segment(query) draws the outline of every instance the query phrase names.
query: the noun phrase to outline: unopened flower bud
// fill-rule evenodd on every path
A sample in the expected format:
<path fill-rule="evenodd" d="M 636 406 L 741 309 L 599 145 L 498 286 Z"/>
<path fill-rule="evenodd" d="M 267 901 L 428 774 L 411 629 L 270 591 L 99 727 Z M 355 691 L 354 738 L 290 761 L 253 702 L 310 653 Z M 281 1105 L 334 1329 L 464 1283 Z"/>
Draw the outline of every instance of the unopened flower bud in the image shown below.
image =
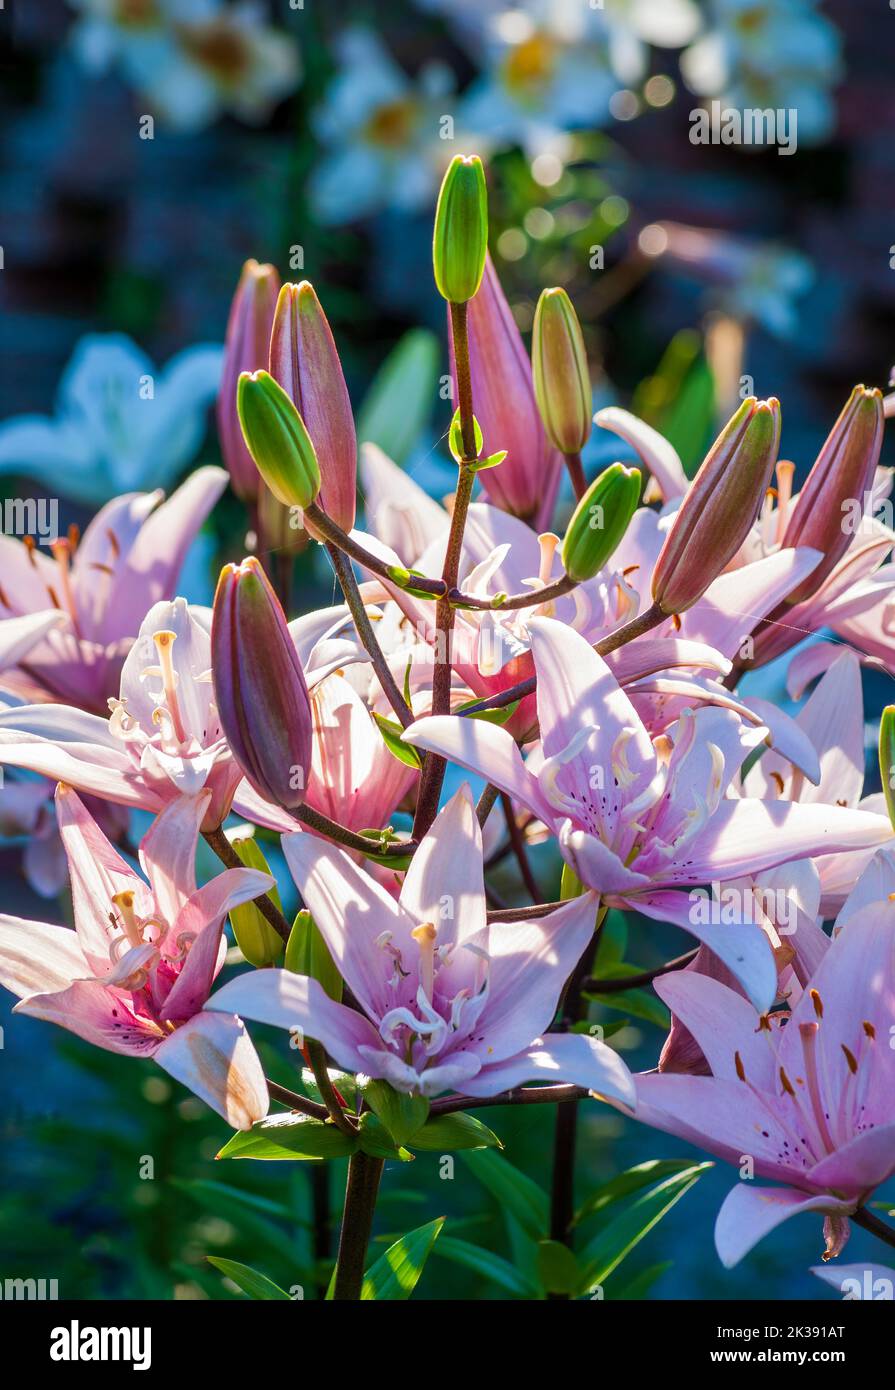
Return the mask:
<path fill-rule="evenodd" d="M 792 510 L 781 543 L 784 548 L 802 546 L 816 549 L 824 555 L 817 568 L 786 598 L 789 604 L 800 602 L 811 596 L 839 562 L 855 535 L 854 511 L 863 516 L 881 451 L 885 419 L 881 391 L 858 385 L 854 389 L 821 449 Z"/>
<path fill-rule="evenodd" d="M 883 710 L 880 721 L 879 734 L 879 762 L 883 792 L 890 821 L 895 829 L 895 705 L 888 705 Z"/>
<path fill-rule="evenodd" d="M 532 360 L 534 387 L 539 411 L 549 438 L 556 447 L 566 454 L 578 453 L 590 437 L 592 422 L 592 391 L 583 336 L 577 315 L 567 293 L 562 288 L 544 289 L 539 299 L 534 319 L 532 343 Z"/>
<path fill-rule="evenodd" d="M 578 583 L 593 577 L 606 565 L 622 539 L 638 504 L 641 488 L 640 469 L 627 467 L 615 462 L 598 476 L 580 500 L 570 521 L 563 541 L 561 555 L 566 574 Z"/>
<path fill-rule="evenodd" d="M 357 444 L 351 404 L 333 334 L 311 283 L 285 284 L 278 298 L 270 340 L 270 373 L 292 399 L 312 440 L 320 471 L 320 505 L 343 530 L 350 531 L 355 523 Z"/>
<path fill-rule="evenodd" d="M 306 508 L 316 499 L 321 485 L 320 471 L 313 443 L 298 411 L 290 396 L 268 372 L 263 370 L 240 375 L 237 391 L 237 406 L 244 439 L 258 471 L 274 495 L 285 505 Z"/>
<path fill-rule="evenodd" d="M 212 675 L 218 716 L 225 738 L 252 787 L 266 799 L 289 810 L 303 804 L 311 762 L 312 720 L 309 694 L 299 657 L 283 612 L 259 561 L 252 556 L 240 565 L 226 565 L 222 571 L 215 596 L 212 629 Z"/>
<path fill-rule="evenodd" d="M 254 500 L 259 492 L 258 472 L 244 441 L 237 412 L 237 382 L 241 373 L 267 367 L 271 330 L 279 285 L 279 277 L 274 266 L 249 259 L 244 265 L 230 311 L 226 333 L 223 368 L 216 409 L 221 452 L 235 493 L 244 500 Z"/>
<path fill-rule="evenodd" d="M 737 410 L 710 449 L 673 520 L 652 576 L 653 599 L 666 614 L 678 614 L 697 602 L 738 551 L 758 514 L 775 464 L 780 439 L 780 405 L 776 397 L 762 402 L 750 396 Z"/>
<path fill-rule="evenodd" d="M 250 901 L 230 909 L 230 919 L 237 945 L 247 961 L 257 968 L 280 964 L 283 958 L 284 944 L 280 936 L 267 921 L 254 901 Z M 270 867 L 256 840 L 248 836 L 232 840 L 232 847 L 244 866 L 270 874 Z M 277 888 L 272 887 L 270 896 L 278 910 L 282 913 L 282 906 Z"/>
<path fill-rule="evenodd" d="M 479 156 L 457 156 L 453 159 L 444 176 L 436 210 L 433 243 L 433 260 L 436 285 L 443 298 L 451 303 L 464 303 L 475 295 L 481 282 L 487 249 L 488 229 L 487 191 L 483 166 Z"/>

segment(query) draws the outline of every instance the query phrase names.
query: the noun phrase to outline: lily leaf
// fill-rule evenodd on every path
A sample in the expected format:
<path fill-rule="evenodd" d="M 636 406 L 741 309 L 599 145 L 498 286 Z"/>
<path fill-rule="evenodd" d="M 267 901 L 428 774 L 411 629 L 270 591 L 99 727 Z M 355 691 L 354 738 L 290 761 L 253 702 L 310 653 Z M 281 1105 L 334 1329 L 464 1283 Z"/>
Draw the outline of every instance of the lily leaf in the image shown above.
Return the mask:
<path fill-rule="evenodd" d="M 385 744 L 390 753 L 399 761 L 405 765 L 418 770 L 421 766 L 421 758 L 415 747 L 402 742 L 401 737 L 402 729 L 400 724 L 374 712 L 373 716 Z"/>
<path fill-rule="evenodd" d="M 441 1237 L 435 1248 L 435 1254 L 482 1275 L 514 1297 L 532 1300 L 538 1297 L 538 1289 L 513 1264 L 491 1251 L 454 1237 Z"/>
<path fill-rule="evenodd" d="M 406 1144 L 426 1123 L 430 1106 L 427 1098 L 399 1093 L 384 1080 L 374 1080 L 367 1085 L 364 1091 L 364 1098 L 398 1146 Z"/>
<path fill-rule="evenodd" d="M 707 1162 L 690 1166 L 680 1173 L 666 1179 L 640 1197 L 594 1237 L 580 1254 L 580 1262 L 584 1272 L 579 1290 L 582 1294 L 592 1292 L 595 1286 L 603 1284 L 608 1276 L 617 1268 L 630 1252 L 686 1193 L 712 1164 Z"/>
<path fill-rule="evenodd" d="M 332 1123 L 301 1114 L 291 1112 L 272 1116 L 258 1122 L 250 1130 L 236 1132 L 219 1152 L 217 1158 L 248 1158 L 268 1160 L 324 1160 L 349 1156 L 357 1147 L 357 1141 L 345 1134 Z"/>
<path fill-rule="evenodd" d="M 495 1133 L 475 1117 L 463 1112 L 450 1114 L 434 1116 L 408 1140 L 412 1148 L 425 1151 L 446 1152 L 458 1150 L 476 1150 L 504 1147 Z"/>
<path fill-rule="evenodd" d="M 409 1299 L 422 1273 L 427 1259 L 446 1219 L 441 1217 L 411 1232 L 391 1245 L 366 1273 L 362 1283 L 361 1300 L 392 1301 Z"/>
<path fill-rule="evenodd" d="M 234 1283 L 253 1300 L 279 1300 L 291 1301 L 290 1295 L 263 1274 L 242 1263 L 220 1257 L 206 1256 L 206 1260 Z"/>
<path fill-rule="evenodd" d="M 544 1237 L 548 1224 L 549 1201 L 547 1195 L 537 1183 L 517 1169 L 504 1158 L 491 1151 L 463 1153 L 463 1161 L 472 1173 L 493 1196 L 502 1210 L 515 1217 L 525 1232 L 536 1241 Z"/>

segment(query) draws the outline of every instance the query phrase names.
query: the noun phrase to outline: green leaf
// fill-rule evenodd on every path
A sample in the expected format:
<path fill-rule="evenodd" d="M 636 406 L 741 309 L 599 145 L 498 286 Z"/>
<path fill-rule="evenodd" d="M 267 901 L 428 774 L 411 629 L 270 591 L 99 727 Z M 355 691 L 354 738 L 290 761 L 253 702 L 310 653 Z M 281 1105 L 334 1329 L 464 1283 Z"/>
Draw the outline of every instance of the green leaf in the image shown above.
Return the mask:
<path fill-rule="evenodd" d="M 361 1300 L 393 1301 L 408 1299 L 419 1280 L 428 1257 L 446 1219 L 442 1217 L 411 1232 L 391 1245 L 365 1274 L 361 1295 Z"/>
<path fill-rule="evenodd" d="M 429 1113 L 430 1103 L 427 1098 L 399 1093 L 386 1082 L 381 1080 L 374 1080 L 367 1085 L 364 1091 L 364 1098 L 399 1147 L 405 1144 L 425 1125 Z"/>
<path fill-rule="evenodd" d="M 625 1012 L 652 1024 L 666 1033 L 670 1026 L 670 1015 L 668 1010 L 658 997 L 644 989 L 632 989 L 601 994 L 596 986 L 585 994 L 586 998 L 598 1002 L 604 1007 Z M 634 967 L 619 967 L 616 968 L 620 977 L 629 972 L 633 974 L 641 972 Z"/>
<path fill-rule="evenodd" d="M 541 1239 L 547 1229 L 549 1205 L 548 1196 L 539 1185 L 517 1169 L 504 1158 L 491 1151 L 463 1153 L 463 1161 L 474 1175 L 496 1200 L 500 1208 L 515 1217 L 525 1232 L 535 1240 Z"/>
<path fill-rule="evenodd" d="M 477 459 L 472 466 L 475 472 L 477 472 L 495 467 L 502 463 L 507 456 L 508 450 L 501 450 L 485 458 Z"/>
<path fill-rule="evenodd" d="M 495 1133 L 475 1117 L 463 1112 L 450 1114 L 433 1116 L 408 1142 L 412 1148 L 425 1151 L 446 1152 L 458 1150 L 475 1150 L 504 1147 Z"/>
<path fill-rule="evenodd" d="M 285 953 L 285 968 L 294 973 L 304 975 L 317 980 L 330 998 L 337 1002 L 341 1001 L 343 984 L 341 976 L 331 956 L 325 941 L 308 911 L 303 909 L 296 914 Z"/>
<path fill-rule="evenodd" d="M 413 1161 L 413 1155 L 405 1148 L 396 1144 L 387 1128 L 375 1113 L 367 1111 L 360 1118 L 359 1138 L 358 1143 L 361 1150 L 374 1157 L 386 1159 L 398 1159 L 402 1161 Z"/>
<path fill-rule="evenodd" d="M 675 1159 L 661 1160 L 655 1159 L 642 1162 L 619 1174 L 597 1188 L 579 1209 L 573 1220 L 573 1224 L 578 1225 L 613 1203 L 667 1177 L 692 1168 L 692 1159 Z"/>
<path fill-rule="evenodd" d="M 549 1293 L 573 1294 L 579 1286 L 581 1274 L 575 1255 L 568 1247 L 554 1240 L 541 1240 L 538 1247 L 538 1271 L 545 1291 Z"/>
<path fill-rule="evenodd" d="M 374 712 L 373 716 L 387 749 L 398 761 L 407 766 L 416 769 L 421 768 L 421 758 L 415 747 L 401 741 L 402 728 L 400 724 Z"/>
<path fill-rule="evenodd" d="M 303 1220 L 285 1205 L 255 1193 L 210 1180 L 170 1178 L 171 1186 L 186 1193 L 202 1208 L 237 1226 L 241 1234 L 252 1241 L 252 1249 L 257 1250 L 262 1243 L 289 1261 L 290 1268 L 295 1266 L 295 1238 L 294 1227 L 309 1227 L 310 1223 Z"/>
<path fill-rule="evenodd" d="M 217 1158 L 247 1158 L 268 1160 L 307 1159 L 326 1160 L 350 1155 L 357 1148 L 357 1143 L 333 1124 L 310 1116 L 291 1113 L 270 1116 L 254 1125 L 251 1130 L 236 1132 L 219 1152 Z"/>
<path fill-rule="evenodd" d="M 509 722 L 521 702 L 516 700 L 507 705 L 496 709 L 476 711 L 465 717 L 502 726 Z M 479 701 L 475 700 L 467 702 L 456 710 L 456 714 L 461 714 L 466 709 Z"/>
<path fill-rule="evenodd" d="M 207 1261 L 216 1268 L 240 1288 L 253 1300 L 278 1300 L 292 1301 L 289 1294 L 260 1272 L 242 1263 L 216 1256 L 206 1256 Z"/>
<path fill-rule="evenodd" d="M 459 406 L 454 413 L 449 432 L 449 446 L 451 454 L 458 465 L 465 460 L 465 452 L 463 444 L 460 411 Z M 473 420 L 476 451 L 477 458 L 481 453 L 483 446 L 483 434 L 475 416 Z"/>
<path fill-rule="evenodd" d="M 580 1254 L 580 1262 L 584 1272 L 580 1288 L 581 1293 L 588 1293 L 597 1285 L 601 1285 L 635 1247 L 695 1183 L 704 1171 L 713 1166 L 710 1162 L 689 1166 L 682 1172 L 667 1179 L 640 1197 L 594 1237 Z"/>
<path fill-rule="evenodd" d="M 627 1283 L 617 1292 L 613 1291 L 610 1296 L 613 1301 L 638 1301 L 647 1297 L 653 1286 L 663 1274 L 673 1267 L 674 1261 L 665 1261 L 653 1265 L 642 1271 Z"/>
<path fill-rule="evenodd" d="M 354 1075 L 332 1067 L 327 1067 L 327 1074 L 334 1087 L 344 1102 L 348 1110 L 356 1109 L 361 1092 Z M 302 1069 L 302 1083 L 308 1098 L 322 1103 L 323 1099 L 313 1072 L 308 1066 Z"/>
<path fill-rule="evenodd" d="M 537 1299 L 538 1289 L 511 1263 L 493 1252 L 468 1242 L 451 1237 L 441 1236 L 435 1248 L 434 1254 L 470 1269 L 488 1279 L 515 1297 L 526 1299 Z"/>

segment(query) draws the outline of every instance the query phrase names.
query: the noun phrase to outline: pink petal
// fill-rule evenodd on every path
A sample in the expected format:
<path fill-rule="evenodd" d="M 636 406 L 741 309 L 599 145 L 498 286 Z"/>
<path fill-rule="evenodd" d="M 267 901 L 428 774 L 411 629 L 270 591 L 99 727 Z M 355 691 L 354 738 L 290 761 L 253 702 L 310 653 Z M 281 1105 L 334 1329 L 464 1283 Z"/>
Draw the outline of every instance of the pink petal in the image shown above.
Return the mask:
<path fill-rule="evenodd" d="M 200 827 L 211 799 L 211 792 L 206 790 L 194 797 L 180 797 L 169 805 L 156 819 L 140 843 L 140 863 L 148 878 L 162 918 L 169 923 L 174 921 L 186 900 L 196 890 L 195 857 Z"/>
<path fill-rule="evenodd" d="M 715 1243 L 720 1259 L 726 1268 L 732 1268 L 767 1234 L 788 1218 L 799 1213 L 817 1211 L 829 1214 L 847 1215 L 854 1206 L 823 1195 L 809 1195 L 795 1187 L 762 1188 L 744 1180 L 729 1193 L 719 1212 L 715 1227 Z"/>
<path fill-rule="evenodd" d="M 90 968 L 85 958 L 76 933 L 70 929 L 3 915 L 0 919 L 0 984 L 21 998 L 40 993 L 65 990 L 74 978 L 90 973 Z"/>
<path fill-rule="evenodd" d="M 606 407 L 595 413 L 594 423 L 605 429 L 613 431 L 633 447 L 655 480 L 665 501 L 681 497 L 688 491 L 689 483 L 679 456 L 674 446 L 657 431 L 629 412 L 618 407 Z"/>
<path fill-rule="evenodd" d="M 584 1086 L 602 1096 L 610 1097 L 633 1107 L 636 1103 L 636 1092 L 629 1070 L 617 1053 L 596 1038 L 585 1034 L 550 1034 L 533 1042 L 530 1047 L 500 1063 L 485 1066 L 475 1078 L 465 1083 L 463 1089 L 466 1094 L 477 1096 L 495 1095 L 528 1081 L 536 1081 L 545 1084 L 559 1082 Z"/>
<path fill-rule="evenodd" d="M 317 981 L 279 969 L 269 969 L 245 974 L 228 983 L 209 1000 L 207 1008 L 231 1013 L 291 1031 L 299 1047 L 307 1036 L 319 1041 L 340 1067 L 354 1072 L 366 1070 L 360 1046 L 382 1049 L 382 1041 L 369 1020 L 362 1015 L 330 999 Z"/>
<path fill-rule="evenodd" d="M 19 1003 L 14 1010 L 57 1024 L 105 1050 L 130 1055 L 150 1056 L 154 1054 L 163 1037 L 161 1030 L 154 1025 L 133 1015 L 123 996 L 96 980 L 77 980 L 61 991 L 33 995 Z"/>
<path fill-rule="evenodd" d="M 432 716 L 417 721 L 402 733 L 403 740 L 413 746 L 435 752 L 497 785 L 549 824 L 554 820 L 554 813 L 544 799 L 535 778 L 526 769 L 514 739 L 505 729 L 485 721 L 457 716 Z"/>
<path fill-rule="evenodd" d="M 394 1003 L 386 984 L 391 970 L 391 959 L 375 941 L 384 932 L 392 933 L 392 944 L 404 953 L 404 968 L 413 972 L 418 953 L 409 932 L 418 924 L 410 920 L 387 891 L 342 851 L 305 832 L 283 837 L 282 843 L 286 860 L 305 903 L 328 946 L 335 963 L 355 997 L 371 1017 L 378 1018 Z"/>
<path fill-rule="evenodd" d="M 738 1079 L 735 1058 L 738 1053 L 748 1081 L 762 1090 L 773 1090 L 776 1083 L 774 1055 L 758 1028 L 758 1014 L 745 998 L 719 981 L 692 971 L 681 971 L 658 977 L 654 985 L 656 992 L 693 1036 L 704 1054 L 714 1076 L 731 1081 Z"/>
<path fill-rule="evenodd" d="M 175 1030 L 156 1051 L 155 1060 L 167 1072 L 194 1092 L 236 1129 L 246 1130 L 267 1114 L 269 1105 L 267 1086 L 260 1061 L 242 1022 L 237 1018 L 202 1012 Z"/>
<path fill-rule="evenodd" d="M 431 922 L 437 927 L 439 947 L 466 940 L 486 926 L 482 839 L 473 801 L 468 786 L 464 785 L 441 811 L 413 857 L 401 890 L 400 903 L 414 923 Z"/>

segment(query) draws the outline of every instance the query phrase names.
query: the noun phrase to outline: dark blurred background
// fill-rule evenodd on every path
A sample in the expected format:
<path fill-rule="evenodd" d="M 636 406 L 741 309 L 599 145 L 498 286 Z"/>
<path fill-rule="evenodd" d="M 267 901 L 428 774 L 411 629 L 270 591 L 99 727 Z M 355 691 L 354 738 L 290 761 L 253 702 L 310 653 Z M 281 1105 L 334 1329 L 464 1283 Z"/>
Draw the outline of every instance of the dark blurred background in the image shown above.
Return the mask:
<path fill-rule="evenodd" d="M 234 3 L 210 0 L 9 0 L 2 10 L 0 189 L 0 485 L 13 497 L 43 489 L 60 498 L 61 522 L 85 519 L 116 492 L 172 485 L 198 463 L 220 459 L 210 409 L 230 298 L 245 258 L 274 261 L 284 278 L 313 280 L 335 332 L 355 406 L 362 413 L 382 363 L 410 329 L 420 327 L 414 440 L 400 431 L 408 402 L 389 400 L 377 419 L 381 443 L 437 494 L 450 486 L 439 443 L 449 420 L 438 379 L 447 370 L 443 314 L 430 273 L 431 212 L 443 168 L 455 152 L 476 148 L 488 157 L 493 257 L 524 333 L 543 284 L 566 284 L 585 324 L 597 405 L 619 400 L 665 430 L 691 470 L 745 378 L 784 403 L 783 454 L 806 468 L 855 381 L 885 387 L 895 350 L 895 151 L 894 12 L 881 1 L 620 0 L 590 9 L 584 0 L 381 0 L 377 3 Z M 203 1256 L 217 1252 L 257 1265 L 286 1285 L 310 1279 L 307 1165 L 211 1164 L 225 1126 L 150 1066 L 101 1054 L 30 1019 L 11 1020 L 3 995 L 0 1276 L 58 1277 L 63 1297 L 231 1297 Z M 627 1261 L 616 1290 L 642 1271 L 650 1298 L 832 1298 L 807 1272 L 821 1251 L 819 1222 L 805 1217 L 766 1241 L 735 1271 L 722 1271 L 711 1241 L 713 1216 L 734 1175 L 714 1168 Z M 388 1173 L 378 1229 L 384 1237 L 449 1211 L 452 1232 L 512 1256 L 498 1208 L 460 1162 L 454 1183 L 440 1182 L 435 1155 L 422 1155 L 408 1172 Z M 709 100 L 798 111 L 796 152 L 691 144 L 689 112 Z M 645 1158 L 683 1156 L 686 1147 L 591 1106 L 583 1123 L 578 1193 Z M 547 1185 L 550 1127 L 534 1107 L 490 1115 L 512 1162 Z M 189 597 L 207 603 L 215 558 L 240 550 L 242 520 L 233 498 L 222 502 L 182 584 Z M 22 880 L 18 843 L 0 855 L 5 912 L 64 921 L 67 903 L 38 898 Z M 661 1041 L 661 1011 L 628 1000 L 618 1041 L 632 1065 L 653 1066 Z M 169 425 L 147 441 L 124 386 L 138 370 L 156 373 Z M 469 1296 L 475 1276 L 433 1257 L 418 1291 L 422 1297 Z M 302 609 L 330 599 L 331 582 L 309 553 L 300 563 Z M 634 946 L 645 967 L 681 950 L 680 937 L 655 931 Z M 593 439 L 585 464 L 594 469 L 613 446 Z M 872 1241 L 857 1231 L 847 1256 L 871 1255 Z M 155 1158 L 154 1180 L 138 1177 L 144 1155 Z M 195 419 L 194 443 L 182 439 L 184 418 Z"/>

